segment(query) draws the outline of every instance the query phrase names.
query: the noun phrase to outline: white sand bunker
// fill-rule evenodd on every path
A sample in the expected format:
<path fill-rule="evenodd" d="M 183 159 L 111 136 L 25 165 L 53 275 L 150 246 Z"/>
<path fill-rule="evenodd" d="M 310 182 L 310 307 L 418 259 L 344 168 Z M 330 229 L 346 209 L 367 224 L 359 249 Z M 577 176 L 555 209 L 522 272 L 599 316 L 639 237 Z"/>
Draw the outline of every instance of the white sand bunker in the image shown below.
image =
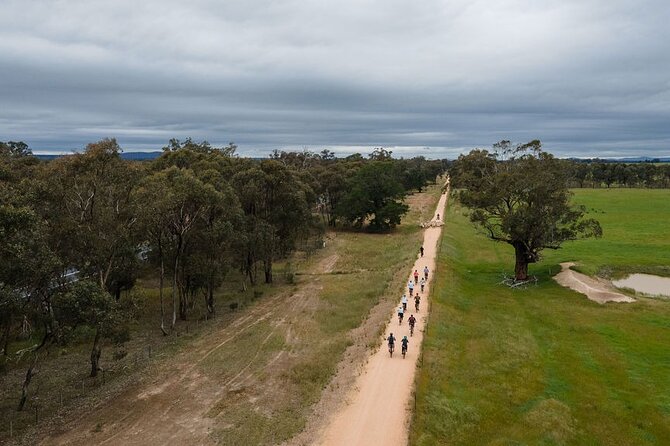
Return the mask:
<path fill-rule="evenodd" d="M 560 264 L 563 270 L 553 278 L 561 285 L 572 289 L 587 296 L 591 300 L 603 304 L 607 302 L 635 302 L 633 298 L 617 292 L 613 288 L 609 282 L 591 277 L 577 272 L 569 268 L 575 264 L 572 262 L 565 262 Z"/>

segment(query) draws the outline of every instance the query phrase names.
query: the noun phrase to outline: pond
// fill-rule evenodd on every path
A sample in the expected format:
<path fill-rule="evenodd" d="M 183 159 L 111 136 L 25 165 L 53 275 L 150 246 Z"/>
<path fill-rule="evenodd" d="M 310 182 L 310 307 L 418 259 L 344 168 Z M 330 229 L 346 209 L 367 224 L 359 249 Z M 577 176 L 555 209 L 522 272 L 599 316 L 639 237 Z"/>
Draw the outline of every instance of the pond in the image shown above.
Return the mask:
<path fill-rule="evenodd" d="M 647 274 L 642 274 L 636 273 L 619 280 L 612 281 L 613 285 L 619 288 L 628 288 L 644 294 L 656 296 L 663 296 L 670 297 L 670 278 Z"/>

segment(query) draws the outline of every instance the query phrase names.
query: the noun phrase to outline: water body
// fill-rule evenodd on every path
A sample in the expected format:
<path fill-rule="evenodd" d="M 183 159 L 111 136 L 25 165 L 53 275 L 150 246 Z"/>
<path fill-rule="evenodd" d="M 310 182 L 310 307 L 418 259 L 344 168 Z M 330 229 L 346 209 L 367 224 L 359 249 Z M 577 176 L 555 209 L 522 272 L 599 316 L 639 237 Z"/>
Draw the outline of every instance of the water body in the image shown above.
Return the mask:
<path fill-rule="evenodd" d="M 632 274 L 623 279 L 612 281 L 615 286 L 619 288 L 629 288 L 641 293 L 649 295 L 670 297 L 670 278 L 646 274 Z"/>

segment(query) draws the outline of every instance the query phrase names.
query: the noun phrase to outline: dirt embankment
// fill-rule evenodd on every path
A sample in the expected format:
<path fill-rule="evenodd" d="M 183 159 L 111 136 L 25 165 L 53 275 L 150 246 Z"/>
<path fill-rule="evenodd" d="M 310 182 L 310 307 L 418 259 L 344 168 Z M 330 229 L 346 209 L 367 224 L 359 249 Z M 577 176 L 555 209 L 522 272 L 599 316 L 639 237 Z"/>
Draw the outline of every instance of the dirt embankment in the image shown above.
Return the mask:
<path fill-rule="evenodd" d="M 553 278 L 561 285 L 567 287 L 585 295 L 591 300 L 603 304 L 609 302 L 635 302 L 633 298 L 617 292 L 611 284 L 601 279 L 597 279 L 575 271 L 569 268 L 576 264 L 572 262 L 561 263 L 562 271 Z"/>

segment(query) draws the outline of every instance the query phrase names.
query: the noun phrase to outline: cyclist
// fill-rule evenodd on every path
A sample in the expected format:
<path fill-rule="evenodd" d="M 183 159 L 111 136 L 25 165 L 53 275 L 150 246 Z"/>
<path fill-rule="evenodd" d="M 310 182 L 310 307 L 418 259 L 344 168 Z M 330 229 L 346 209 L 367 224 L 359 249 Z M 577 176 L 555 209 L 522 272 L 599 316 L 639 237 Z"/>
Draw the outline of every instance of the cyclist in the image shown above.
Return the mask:
<path fill-rule="evenodd" d="M 423 257 L 424 253 L 424 248 L 422 245 L 420 248 L 420 256 Z"/>
<path fill-rule="evenodd" d="M 417 295 L 415 297 L 415 308 L 418 313 L 419 310 L 420 300 L 421 298 L 419 294 L 417 292 Z"/>
<path fill-rule="evenodd" d="M 424 292 L 424 288 L 426 281 L 425 277 L 424 279 L 423 277 L 420 282 L 420 286 L 421 292 Z"/>
<path fill-rule="evenodd" d="M 424 270 L 424 277 L 426 281 L 428 278 L 428 276 L 429 270 L 427 266 L 425 266 L 423 272 Z"/>
<path fill-rule="evenodd" d="M 413 334 L 414 328 L 416 321 L 416 320 L 413 314 L 409 317 L 408 321 L 410 329 L 410 336 L 414 335 Z"/>
<path fill-rule="evenodd" d="M 407 304 L 408 300 L 406 294 L 403 294 L 401 299 L 402 307 L 403 305 L 403 309 L 405 312 L 407 308 Z"/>
<path fill-rule="evenodd" d="M 386 339 L 388 342 L 388 346 L 390 355 L 392 356 L 394 349 L 394 344 L 396 339 L 393 334 L 394 333 L 390 333 L 390 335 Z"/>
<path fill-rule="evenodd" d="M 408 340 L 407 336 L 403 336 L 403 339 L 401 340 L 402 348 L 402 352 L 403 358 L 404 358 L 408 348 L 408 344 L 409 340 Z"/>
<path fill-rule="evenodd" d="M 397 313 L 398 311 L 399 325 L 403 324 L 402 323 L 402 322 L 404 314 L 404 310 L 401 304 L 398 308 Z"/>
<path fill-rule="evenodd" d="M 414 283 L 411 279 L 409 282 L 408 280 L 408 284 L 409 294 L 411 298 L 413 296 L 414 284 Z"/>
<path fill-rule="evenodd" d="M 419 274 L 417 270 L 415 268 L 414 274 L 413 272 L 414 279 L 414 283 L 415 285 L 418 284 L 418 280 Z"/>

